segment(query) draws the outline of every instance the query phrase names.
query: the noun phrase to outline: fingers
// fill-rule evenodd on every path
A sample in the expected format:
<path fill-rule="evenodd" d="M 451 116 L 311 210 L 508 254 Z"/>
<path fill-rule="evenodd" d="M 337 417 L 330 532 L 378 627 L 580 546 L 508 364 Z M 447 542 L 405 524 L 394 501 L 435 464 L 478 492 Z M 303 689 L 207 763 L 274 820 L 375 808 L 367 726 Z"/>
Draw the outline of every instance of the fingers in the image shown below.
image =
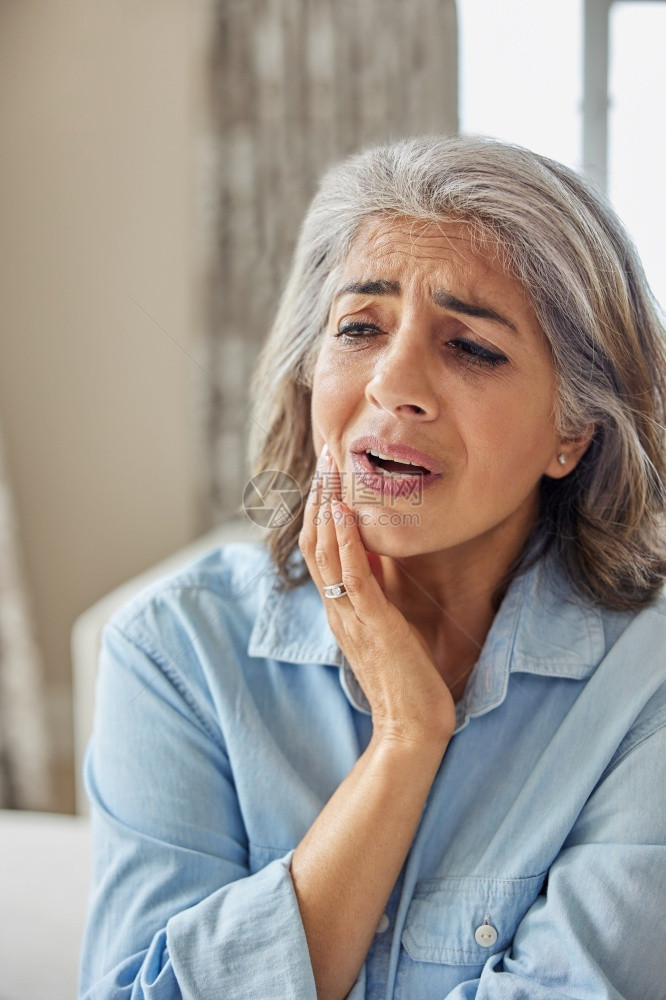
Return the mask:
<path fill-rule="evenodd" d="M 337 612 L 342 615 L 346 625 L 353 626 L 354 618 L 376 627 L 378 613 L 385 615 L 388 603 L 376 578 L 361 540 L 354 512 L 341 503 L 340 474 L 332 457 L 325 446 L 319 459 L 306 505 L 302 530 L 299 539 L 299 545 L 312 577 L 324 600 L 329 617 Z M 344 582 L 347 595 L 333 599 L 326 597 L 323 586 Z"/>
<path fill-rule="evenodd" d="M 388 603 L 368 561 L 368 556 L 362 543 L 354 513 L 340 501 L 332 501 L 332 512 L 342 581 L 356 616 L 368 626 L 377 625 L 377 615 L 385 615 Z"/>
<path fill-rule="evenodd" d="M 363 545 L 355 512 L 342 503 L 339 490 L 340 476 L 331 457 L 324 452 L 320 457 L 305 508 L 299 545 L 313 580 L 322 598 L 328 624 L 370 704 L 375 730 L 395 741 L 396 734 L 414 746 L 414 733 L 421 744 L 424 728 L 439 733 L 445 720 L 447 742 L 455 726 L 455 707 L 449 690 L 442 679 L 425 640 L 385 595 L 376 574 L 381 578 L 381 562 L 376 556 L 371 563 Z M 335 598 L 325 597 L 324 586 L 341 582 L 345 585 L 345 594 Z"/>
<path fill-rule="evenodd" d="M 315 549 L 315 562 L 320 575 L 322 591 L 324 586 L 343 582 L 341 562 L 336 537 L 336 531 L 331 509 L 331 499 L 325 495 L 325 487 L 322 487 L 322 501 L 319 508 L 319 519 Z M 346 602 L 344 596 L 336 599 L 338 604 Z M 333 600 L 323 595 L 327 604 L 333 604 Z"/>
<path fill-rule="evenodd" d="M 303 525 L 299 538 L 299 545 L 313 580 L 322 595 L 324 585 L 341 582 L 341 570 L 330 507 L 331 494 L 339 495 L 339 475 L 325 445 L 319 458 L 304 511 Z"/>

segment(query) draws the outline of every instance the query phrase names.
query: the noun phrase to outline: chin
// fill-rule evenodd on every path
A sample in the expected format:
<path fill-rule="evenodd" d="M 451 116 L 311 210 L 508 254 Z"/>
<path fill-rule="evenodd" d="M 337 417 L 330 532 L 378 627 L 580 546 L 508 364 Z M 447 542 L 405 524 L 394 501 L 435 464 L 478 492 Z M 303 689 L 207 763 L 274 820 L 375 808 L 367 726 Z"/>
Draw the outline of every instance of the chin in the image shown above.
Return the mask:
<path fill-rule="evenodd" d="M 429 550 L 426 540 L 420 525 L 418 512 L 407 513 L 384 508 L 364 506 L 361 510 L 356 511 L 360 536 L 366 551 L 395 558 L 405 558 L 409 556 L 422 554 Z"/>

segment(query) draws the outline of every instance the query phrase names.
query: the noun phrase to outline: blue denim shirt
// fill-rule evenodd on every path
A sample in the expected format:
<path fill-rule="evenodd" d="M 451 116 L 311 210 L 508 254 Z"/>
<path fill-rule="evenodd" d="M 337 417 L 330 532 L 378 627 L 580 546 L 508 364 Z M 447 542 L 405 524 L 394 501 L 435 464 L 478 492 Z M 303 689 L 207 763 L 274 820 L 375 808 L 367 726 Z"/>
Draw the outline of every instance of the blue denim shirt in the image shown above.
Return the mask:
<path fill-rule="evenodd" d="M 94 734 L 86 756 L 85 778 L 93 809 L 94 883 L 82 961 L 80 997 L 165 1000 L 317 1000 L 312 972 L 290 873 L 291 853 L 370 740 L 371 722 L 360 690 L 329 628 L 320 596 L 311 582 L 289 593 L 280 592 L 266 550 L 258 544 L 236 543 L 217 549 L 145 590 L 114 615 L 104 631 Z M 576 598 L 551 557 L 511 583 L 457 710 L 457 728 L 431 789 L 420 824 L 351 998 L 403 1000 L 572 1000 L 656 1000 L 666 997 L 666 811 L 664 804 L 666 745 L 665 598 L 636 615 L 599 611 Z"/>

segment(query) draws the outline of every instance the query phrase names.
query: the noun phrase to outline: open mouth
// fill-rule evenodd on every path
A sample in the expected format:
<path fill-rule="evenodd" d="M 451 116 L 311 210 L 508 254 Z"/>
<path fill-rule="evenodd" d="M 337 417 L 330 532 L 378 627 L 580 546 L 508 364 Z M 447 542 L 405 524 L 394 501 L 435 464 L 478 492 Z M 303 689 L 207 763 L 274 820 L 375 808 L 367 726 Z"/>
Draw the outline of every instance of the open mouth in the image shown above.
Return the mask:
<path fill-rule="evenodd" d="M 416 462 L 412 462 L 406 457 L 401 460 L 389 457 L 384 453 L 367 446 L 351 453 L 351 465 L 355 481 L 366 490 L 381 497 L 400 499 L 409 501 L 413 505 L 421 497 L 422 493 L 441 482 L 444 474 L 437 468 L 432 469 Z M 421 453 L 416 453 L 415 458 L 426 457 Z"/>
<path fill-rule="evenodd" d="M 430 470 L 420 465 L 414 463 L 397 461 L 393 459 L 385 458 L 371 450 L 366 450 L 365 455 L 375 470 L 383 474 L 408 476 L 413 477 L 416 475 L 423 476 L 427 476 L 431 475 Z"/>

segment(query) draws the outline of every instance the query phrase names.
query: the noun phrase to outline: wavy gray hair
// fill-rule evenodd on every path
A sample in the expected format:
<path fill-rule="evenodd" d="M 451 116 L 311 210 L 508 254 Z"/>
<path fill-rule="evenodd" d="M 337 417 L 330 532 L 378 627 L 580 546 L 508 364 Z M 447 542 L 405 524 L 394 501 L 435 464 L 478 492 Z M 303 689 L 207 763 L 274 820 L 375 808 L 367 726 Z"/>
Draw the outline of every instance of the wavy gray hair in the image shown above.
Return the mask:
<path fill-rule="evenodd" d="M 558 480 L 542 477 L 540 520 L 499 590 L 548 549 L 556 549 L 572 582 L 584 597 L 606 607 L 628 610 L 650 603 L 666 576 L 663 535 L 666 500 L 666 452 L 664 430 L 666 403 L 666 350 L 663 323 L 635 249 L 612 209 L 591 184 L 563 165 L 515 145 L 484 138 L 425 136 L 374 147 L 352 156 L 325 174 L 303 222 L 288 282 L 252 380 L 253 420 L 249 445 L 250 474 L 277 468 L 294 476 L 306 494 L 316 465 L 309 419 L 313 371 L 340 270 L 361 225 L 371 216 L 398 216 L 434 222 L 466 222 L 479 247 L 493 247 L 507 272 L 523 284 L 551 347 L 557 380 L 557 415 L 560 434 L 574 439 L 593 423 L 596 428 L 592 443 L 572 474 Z M 270 533 L 268 545 L 285 587 L 297 587 L 309 577 L 297 547 L 303 510 L 290 523 Z"/>

